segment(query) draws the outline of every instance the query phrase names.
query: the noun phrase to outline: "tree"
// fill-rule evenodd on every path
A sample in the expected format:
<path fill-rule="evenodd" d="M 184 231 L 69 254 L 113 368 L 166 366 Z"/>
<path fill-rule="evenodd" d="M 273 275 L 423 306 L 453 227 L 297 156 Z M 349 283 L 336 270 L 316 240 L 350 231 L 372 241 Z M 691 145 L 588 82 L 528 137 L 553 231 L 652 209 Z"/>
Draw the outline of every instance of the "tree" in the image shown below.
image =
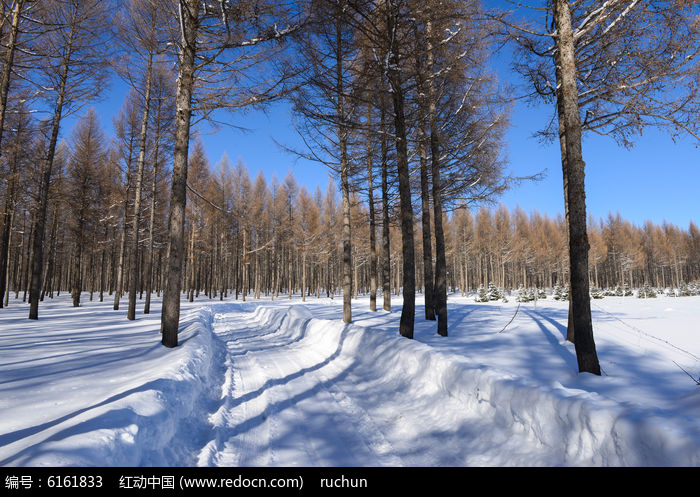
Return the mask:
<path fill-rule="evenodd" d="M 692 14 L 692 3 L 673 0 L 612 0 L 608 2 L 553 0 L 545 5 L 543 18 L 549 24 L 544 32 L 510 21 L 507 16 L 500 16 L 510 37 L 522 48 L 523 57 L 515 65 L 533 87 L 536 94 L 556 103 L 569 237 L 570 271 L 572 300 L 570 324 L 573 328 L 579 371 L 600 374 L 593 336 L 589 300 L 588 243 L 586 227 L 584 168 L 581 139 L 584 130 L 611 135 L 625 145 L 630 145 L 630 137 L 647 125 L 668 125 L 672 130 L 683 129 L 695 134 L 696 124 L 691 116 L 697 114 L 696 85 L 682 86 L 697 74 L 697 25 Z"/>
<path fill-rule="evenodd" d="M 178 19 L 179 31 L 178 37 L 173 43 L 177 51 L 178 83 L 176 97 L 177 110 L 175 123 L 173 171 L 171 183 L 168 255 L 161 322 L 162 344 L 169 348 L 176 347 L 179 322 L 181 279 L 184 251 L 185 210 L 187 193 L 187 162 L 193 111 L 201 113 L 206 118 L 219 108 L 237 109 L 250 105 L 259 105 L 279 94 L 280 79 L 272 81 L 262 76 L 256 81 L 253 72 L 255 65 L 271 55 L 255 48 L 273 40 L 277 40 L 294 31 L 299 25 L 293 21 L 294 9 L 287 5 L 289 13 L 278 3 L 259 2 L 242 5 L 222 2 L 191 0 L 179 0 L 177 13 L 171 13 Z M 246 85 L 234 87 L 230 82 L 245 79 Z M 232 54 L 237 48 L 240 52 L 238 57 Z M 246 67 L 245 78 L 241 72 Z M 206 86 L 207 91 L 200 90 Z"/>
<path fill-rule="evenodd" d="M 19 42 L 20 32 L 20 24 L 24 24 L 24 18 L 31 5 L 26 5 L 31 3 L 24 0 L 16 0 L 12 2 L 12 8 L 10 9 L 9 32 L 6 40 L 3 40 L 3 45 L 5 49 L 2 62 L 2 69 L 0 73 L 0 145 L 2 145 L 2 140 L 4 129 L 4 125 L 14 61 Z M 3 15 L 2 24 L 6 22 L 7 18 Z"/>
<path fill-rule="evenodd" d="M 121 229 L 121 239 L 117 271 L 113 310 L 119 310 L 120 300 L 123 290 L 125 276 L 124 272 L 127 259 L 128 223 L 131 197 L 130 193 L 134 187 L 134 174 L 133 167 L 136 160 L 134 156 L 139 136 L 139 94 L 132 88 L 127 95 L 118 117 L 114 119 L 114 126 L 119 148 L 118 153 L 122 163 L 124 180 L 122 201 L 123 205 Z"/>
<path fill-rule="evenodd" d="M 91 107 L 84 117 L 79 122 L 73 134 L 71 146 L 71 157 L 68 165 L 67 186 L 67 202 L 71 211 L 70 224 L 74 239 L 74 266 L 72 274 L 71 291 L 74 307 L 78 307 L 83 286 L 83 266 L 84 250 L 92 245 L 89 241 L 90 235 L 95 233 L 95 221 L 97 210 L 100 170 L 101 166 L 106 162 L 105 137 L 99 126 L 96 111 Z"/>
<path fill-rule="evenodd" d="M 43 249 L 49 189 L 61 120 L 68 113 L 77 111 L 101 92 L 107 74 L 108 50 L 109 42 L 107 34 L 111 11 L 107 3 L 96 0 L 51 0 L 41 4 L 37 17 L 46 24 L 53 25 L 53 29 L 45 30 L 39 42 L 40 60 L 34 80 L 43 91 L 43 97 L 51 107 L 53 112 L 50 125 L 50 136 L 42 169 L 37 212 L 32 241 L 32 258 L 29 319 L 38 319 L 38 305 L 42 285 Z"/>
<path fill-rule="evenodd" d="M 354 38 L 353 22 L 347 0 L 320 0 L 312 3 L 312 16 L 299 42 L 300 65 L 293 70 L 303 78 L 296 87 L 293 99 L 295 113 L 302 119 L 299 132 L 303 134 L 309 151 L 297 153 L 322 163 L 339 175 L 342 207 L 343 281 L 343 322 L 352 323 L 352 246 L 350 184 L 353 173 L 348 152 L 353 115 L 358 107 L 352 96 L 356 70 L 347 62 L 356 58 L 357 48 Z"/>
<path fill-rule="evenodd" d="M 0 158 L 7 169 L 3 171 L 3 178 L 7 183 L 4 192 L 4 201 L 2 219 L 2 234 L 0 238 L 0 309 L 4 304 L 8 276 L 7 271 L 9 263 L 10 247 L 10 241 L 13 221 L 21 190 L 20 186 L 27 177 L 27 173 L 30 169 L 29 165 L 33 160 L 33 137 L 36 131 L 36 126 L 30 117 L 29 111 L 25 104 L 21 102 L 12 109 L 4 123 L 8 128 L 3 146 L 3 153 Z"/>
<path fill-rule="evenodd" d="M 155 223 L 162 216 L 157 216 L 157 209 L 162 206 L 158 199 L 158 192 L 165 189 L 162 178 L 165 167 L 165 157 L 169 155 L 172 149 L 172 135 L 171 131 L 174 120 L 175 110 L 173 105 L 175 85 L 172 80 L 172 74 L 161 64 L 155 67 L 152 96 L 154 107 L 152 115 L 152 160 L 151 197 L 149 227 L 148 256 L 145 276 L 146 280 L 146 297 L 144 305 L 144 314 L 150 314 L 151 293 L 153 289 L 154 277 L 153 271 L 156 236 L 155 232 L 159 224 Z"/>
<path fill-rule="evenodd" d="M 379 24 L 380 29 L 376 34 L 384 55 L 381 60 L 385 61 L 383 66 L 390 89 L 393 110 L 394 132 L 396 155 L 396 166 L 399 188 L 400 219 L 402 242 L 403 276 L 403 304 L 399 330 L 400 334 L 407 338 L 413 339 L 415 308 L 415 282 L 413 212 L 409 170 L 407 141 L 408 135 L 405 111 L 406 87 L 407 79 L 404 73 L 406 69 L 407 57 L 405 50 L 408 22 L 410 12 L 406 3 L 401 0 L 389 0 L 380 11 Z"/>
<path fill-rule="evenodd" d="M 167 24 L 157 2 L 150 0 L 131 0 L 117 20 L 117 30 L 126 55 L 118 67 L 119 72 L 142 97 L 140 130 L 139 134 L 138 157 L 133 206 L 131 244 L 131 266 L 132 275 L 129 286 L 129 301 L 127 319 L 135 320 L 136 294 L 138 281 L 139 227 L 147 141 L 148 126 L 151 108 L 151 102 L 155 76 L 154 59 L 164 52 L 167 41 L 163 28 Z"/>

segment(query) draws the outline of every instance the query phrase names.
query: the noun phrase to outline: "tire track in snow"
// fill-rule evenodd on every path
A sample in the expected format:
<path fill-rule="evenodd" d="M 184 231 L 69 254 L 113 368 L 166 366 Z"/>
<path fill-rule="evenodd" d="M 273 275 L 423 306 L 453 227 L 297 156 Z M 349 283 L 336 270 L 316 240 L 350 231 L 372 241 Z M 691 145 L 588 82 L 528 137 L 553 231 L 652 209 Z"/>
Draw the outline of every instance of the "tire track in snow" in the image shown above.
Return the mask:
<path fill-rule="evenodd" d="M 352 424 L 354 429 L 361 437 L 364 442 L 371 451 L 374 460 L 370 465 L 389 466 L 403 466 L 401 459 L 393 453 L 393 448 L 366 410 L 355 401 L 339 386 L 340 382 L 334 380 L 345 375 L 348 370 L 344 370 L 334 361 L 328 361 L 325 366 L 314 371 L 320 380 L 319 385 L 333 398 L 334 402 L 340 406 Z M 313 354 L 319 361 L 323 361 L 323 356 L 311 348 L 305 352 L 309 356 Z M 333 375 L 333 381 L 323 372 Z"/>
<path fill-rule="evenodd" d="M 262 386 L 260 377 L 247 372 L 254 370 L 244 348 L 256 348 L 270 335 L 274 335 L 281 324 L 283 316 L 277 312 L 270 317 L 242 311 L 216 315 L 213 324 L 213 332 L 226 343 L 227 355 L 225 363 L 224 383 L 222 387 L 222 403 L 219 409 L 210 416 L 214 437 L 200 452 L 198 466 L 247 466 L 264 465 L 265 458 L 257 453 L 259 433 L 267 428 L 266 424 L 251 432 L 242 430 L 241 434 L 234 438 L 234 432 L 231 427 L 241 426 L 249 419 L 263 414 L 266 401 L 253 394 Z"/>
<path fill-rule="evenodd" d="M 401 459 L 392 454 L 393 449 L 366 411 L 337 385 L 348 380 L 350 373 L 350 364 L 338 365 L 336 360 L 331 360 L 314 350 L 312 346 L 295 345 L 292 349 L 271 363 L 282 373 L 281 364 L 287 364 L 287 369 L 305 373 L 294 380 L 304 385 L 301 391 L 314 393 L 313 395 L 299 400 L 299 404 L 312 402 L 318 406 L 322 406 L 327 417 L 332 420 L 335 428 L 332 432 L 325 435 L 333 441 L 335 456 L 321 464 L 330 465 L 402 466 Z M 294 392 L 289 385 L 284 385 L 290 399 L 294 397 Z M 314 433 L 308 433 L 313 446 Z M 300 358 L 305 358 L 311 366 L 302 362 Z M 338 447 L 343 447 L 344 454 L 339 453 Z M 296 395 L 304 398 L 304 393 Z M 318 450 L 314 447 L 314 454 Z"/>
<path fill-rule="evenodd" d="M 308 320 L 298 329 L 288 330 L 283 324 L 288 316 L 279 310 L 272 317 L 246 312 L 234 312 L 224 315 L 218 314 L 214 321 L 214 331 L 226 344 L 228 352 L 222 388 L 222 405 L 210 418 L 213 428 L 213 438 L 199 453 L 200 466 L 320 466 L 354 465 L 399 466 L 402 460 L 393 454 L 393 448 L 365 410 L 338 386 L 338 379 L 347 377 L 350 364 L 336 364 L 334 355 L 327 357 L 304 340 Z"/>

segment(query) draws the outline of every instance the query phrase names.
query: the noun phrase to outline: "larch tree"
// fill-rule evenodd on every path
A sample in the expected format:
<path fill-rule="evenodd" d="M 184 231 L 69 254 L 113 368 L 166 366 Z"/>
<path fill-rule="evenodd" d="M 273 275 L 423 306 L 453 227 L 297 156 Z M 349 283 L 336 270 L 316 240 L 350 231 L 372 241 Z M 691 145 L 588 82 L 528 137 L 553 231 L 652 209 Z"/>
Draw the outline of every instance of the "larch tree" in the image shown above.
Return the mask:
<path fill-rule="evenodd" d="M 91 107 L 86 114 L 78 123 L 71 139 L 71 155 L 68 163 L 67 180 L 67 202 L 70 209 L 70 227 L 73 234 L 74 245 L 73 264 L 71 283 L 71 293 L 74 308 L 79 306 L 83 284 L 84 250 L 91 247 L 93 243 L 88 243 L 95 230 L 93 225 L 96 224 L 99 183 L 102 165 L 106 162 L 105 137 L 103 132 L 100 128 L 96 111 Z"/>
<path fill-rule="evenodd" d="M 154 271 L 156 243 L 160 243 L 160 237 L 156 236 L 156 231 L 162 224 L 162 215 L 159 211 L 163 208 L 165 203 L 159 197 L 159 192 L 165 189 L 166 158 L 171 155 L 173 135 L 172 131 L 175 115 L 174 97 L 175 91 L 175 85 L 172 73 L 162 64 L 157 64 L 154 69 L 152 89 L 153 112 L 151 112 L 151 130 L 149 134 L 151 138 L 151 176 L 150 194 L 151 198 L 149 221 L 148 255 L 145 274 L 146 282 L 146 294 L 144 306 L 144 314 L 150 314 L 151 295 L 154 285 Z M 160 290 L 160 285 L 155 286 Z"/>
<path fill-rule="evenodd" d="M 6 185 L 3 191 L 2 216 L 2 231 L 0 237 L 0 309 L 4 304 L 7 285 L 9 281 L 8 272 L 11 236 L 14 218 L 22 191 L 21 187 L 22 183 L 27 182 L 28 173 L 31 169 L 30 164 L 35 158 L 33 153 L 36 129 L 36 123 L 32 121 L 28 108 L 25 103 L 20 102 L 12 107 L 4 124 L 7 128 L 2 148 L 3 152 L 0 156 L 0 160 L 2 179 Z"/>
<path fill-rule="evenodd" d="M 472 203 L 490 200 L 508 187 L 509 181 L 503 177 L 502 138 L 508 119 L 502 92 L 488 66 L 489 44 L 487 43 L 489 26 L 483 19 L 479 2 L 440 2 L 415 5 L 415 36 L 420 116 L 429 145 L 431 194 L 433 202 L 436 256 L 435 273 L 435 304 L 438 321 L 438 334 L 447 336 L 447 305 L 445 232 L 443 228 L 443 213 L 452 205 L 460 201 Z"/>
<path fill-rule="evenodd" d="M 350 143 L 353 126 L 359 106 L 352 96 L 357 71 L 350 62 L 356 57 L 357 48 L 351 10 L 347 0 L 319 0 L 312 3 L 312 15 L 302 35 L 298 39 L 300 60 L 294 71 L 301 76 L 293 97 L 295 115 L 299 117 L 298 129 L 307 146 L 308 151 L 295 151 L 299 155 L 324 164 L 340 177 L 340 184 L 342 208 L 343 280 L 343 322 L 352 323 L 352 245 L 350 185 L 355 171 L 351 169 Z"/>
<path fill-rule="evenodd" d="M 130 0 L 119 13 L 115 21 L 119 41 L 123 47 L 121 51 L 123 56 L 116 66 L 118 72 L 142 98 L 141 109 L 141 119 L 138 140 L 138 156 L 135 176 L 131 234 L 130 266 L 132 273 L 129 279 L 129 298 L 127 319 L 135 320 L 136 298 L 139 275 L 137 262 L 139 258 L 139 234 L 141 214 L 141 206 L 150 113 L 152 108 L 152 98 L 156 66 L 164 62 L 159 58 L 166 50 L 168 40 L 167 19 L 158 0 Z"/>
<path fill-rule="evenodd" d="M 116 289 L 114 293 L 114 299 L 113 310 L 119 310 L 121 297 L 124 286 L 124 281 L 127 277 L 125 270 L 127 263 L 128 234 L 129 216 L 134 211 L 130 207 L 132 200 L 131 193 L 134 189 L 134 166 L 139 137 L 139 127 L 141 120 L 139 115 L 140 103 L 140 97 L 137 91 L 132 88 L 127 95 L 117 117 L 113 119 L 118 150 L 118 154 L 123 171 L 122 175 L 124 180 L 123 187 L 121 222 L 121 237 L 116 279 Z"/>
<path fill-rule="evenodd" d="M 390 104 L 386 107 L 382 104 L 381 109 L 387 109 L 387 121 L 392 123 L 396 170 L 398 180 L 399 202 L 399 212 L 402 242 L 402 272 L 403 304 L 398 333 L 407 338 L 413 338 L 415 311 L 416 274 L 415 267 L 414 212 L 412 203 L 408 141 L 411 123 L 407 116 L 410 107 L 408 101 L 411 88 L 412 69 L 410 41 L 412 36 L 411 21 L 413 14 L 409 2 L 401 0 L 390 0 L 382 3 L 364 2 L 348 2 L 357 20 L 353 25 L 358 35 L 365 52 L 371 54 L 381 78 L 373 80 L 378 87 L 386 90 Z M 384 128 L 385 120 L 380 118 L 379 126 L 386 131 L 389 127 Z"/>
<path fill-rule="evenodd" d="M 273 43 L 297 29 L 299 16 L 295 6 L 273 1 L 244 4 L 216 1 L 178 0 L 172 14 L 177 20 L 178 31 L 171 41 L 177 52 L 177 86 L 173 168 L 170 199 L 168 255 L 161 321 L 162 345 L 172 348 L 178 345 L 177 339 L 180 310 L 180 297 L 184 251 L 185 210 L 187 194 L 187 166 L 190 135 L 193 113 L 203 118 L 210 117 L 216 110 L 224 108 L 233 110 L 264 103 L 279 95 L 285 77 L 271 77 L 258 69 L 258 64 L 272 56 L 281 45 Z"/>
<path fill-rule="evenodd" d="M 9 2 L 3 0 L 3 16 L 0 22 L 2 26 L 0 29 L 3 34 L 2 41 L 2 45 L 4 50 L 2 54 L 2 67 L 0 70 L 0 145 L 2 145 L 2 140 L 4 129 L 4 123 L 8 103 L 8 99 L 15 60 L 15 55 L 20 44 L 20 37 L 22 33 L 22 26 L 27 24 L 26 16 L 31 15 L 32 7 L 32 2 L 24 0 L 16 0 Z M 9 8 L 5 10 L 7 3 Z"/>
<path fill-rule="evenodd" d="M 545 129 L 544 134 L 559 134 L 566 208 L 568 222 L 571 290 L 571 319 L 579 371 L 600 374 L 592 327 L 589 296 L 588 249 L 582 135 L 585 130 L 610 135 L 623 145 L 630 146 L 632 137 L 648 125 L 668 127 L 673 134 L 683 129 L 697 137 L 698 87 L 697 83 L 699 46 L 696 2 L 681 0 L 622 0 L 573 2 L 568 0 L 549 0 L 539 7 L 533 22 L 519 22 L 504 14 L 498 16 L 510 38 L 521 48 L 519 60 L 515 65 L 531 85 L 535 94 L 555 103 L 557 130 Z M 544 24 L 544 30 L 532 26 L 537 22 Z"/>
<path fill-rule="evenodd" d="M 37 319 L 40 294 L 42 286 L 44 241 L 48 204 L 48 195 L 56 149 L 62 119 L 68 114 L 76 111 L 100 94 L 106 80 L 110 52 L 108 35 L 111 10 L 109 3 L 98 0 L 48 0 L 40 4 L 36 16 L 39 21 L 50 26 L 37 42 L 37 52 L 39 59 L 31 77 L 50 109 L 50 136 L 42 166 L 37 212 L 33 229 L 29 319 Z"/>

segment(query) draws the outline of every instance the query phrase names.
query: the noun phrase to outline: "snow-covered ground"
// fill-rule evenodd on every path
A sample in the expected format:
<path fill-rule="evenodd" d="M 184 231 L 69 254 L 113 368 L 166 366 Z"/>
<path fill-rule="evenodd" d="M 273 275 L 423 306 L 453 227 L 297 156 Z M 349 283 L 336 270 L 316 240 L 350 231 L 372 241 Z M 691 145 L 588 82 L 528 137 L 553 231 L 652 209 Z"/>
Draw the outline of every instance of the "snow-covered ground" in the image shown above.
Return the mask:
<path fill-rule="evenodd" d="M 9 308 L 0 310 L 0 466 L 482 466 L 643 465 L 700 466 L 700 387 L 691 378 L 700 376 L 700 297 L 642 299 L 613 297 L 592 301 L 595 334 L 603 377 L 578 373 L 573 345 L 564 340 L 568 304 L 547 299 L 521 305 L 512 323 L 500 333 L 516 312 L 517 302 L 475 303 L 472 298 L 449 296 L 450 337 L 435 335 L 435 322 L 424 322 L 422 300 L 418 300 L 415 341 L 397 336 L 401 299 L 393 297 L 394 312 L 369 312 L 367 297 L 353 301 L 353 325 L 342 324 L 342 299 L 286 299 L 218 302 L 202 296 L 193 303 L 182 301 L 181 346 L 171 351 L 160 346 L 158 300 L 150 317 L 139 313 L 135 322 L 125 320 L 126 310 L 113 311 L 111 302 L 89 302 L 86 294 L 82 308 L 72 308 L 68 294 L 41 304 L 39 322 L 26 320 L 27 306 L 11 300 Z"/>

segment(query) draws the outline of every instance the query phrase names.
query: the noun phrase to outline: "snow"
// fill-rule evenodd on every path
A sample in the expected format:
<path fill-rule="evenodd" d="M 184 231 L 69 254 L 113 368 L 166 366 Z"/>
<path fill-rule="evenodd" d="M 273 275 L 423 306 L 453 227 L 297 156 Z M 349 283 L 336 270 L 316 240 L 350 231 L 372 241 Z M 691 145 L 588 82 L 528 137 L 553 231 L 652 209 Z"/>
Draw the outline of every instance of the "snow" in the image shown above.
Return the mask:
<path fill-rule="evenodd" d="M 578 374 L 573 345 L 565 341 L 568 303 L 552 301 L 475 303 L 473 297 L 449 296 L 450 337 L 437 336 L 434 322 L 424 321 L 421 297 L 417 301 L 415 340 L 398 336 L 401 299 L 393 297 L 393 311 L 369 312 L 367 297 L 353 300 L 353 324 L 342 324 L 342 299 L 287 298 L 221 302 L 201 296 L 193 303 L 182 301 L 180 346 L 172 350 L 160 346 L 160 300 L 154 299 L 150 316 L 138 312 L 136 321 L 125 320 L 126 311 L 113 311 L 111 303 L 90 302 L 86 293 L 82 307 L 72 308 L 69 294 L 41 303 L 39 321 L 26 320 L 27 306 L 13 300 L 0 316 L 0 466 L 700 466 L 700 387 L 689 377 L 700 375 L 700 297 L 643 299 L 613 297 L 592 301 L 595 337 L 603 375 Z"/>

